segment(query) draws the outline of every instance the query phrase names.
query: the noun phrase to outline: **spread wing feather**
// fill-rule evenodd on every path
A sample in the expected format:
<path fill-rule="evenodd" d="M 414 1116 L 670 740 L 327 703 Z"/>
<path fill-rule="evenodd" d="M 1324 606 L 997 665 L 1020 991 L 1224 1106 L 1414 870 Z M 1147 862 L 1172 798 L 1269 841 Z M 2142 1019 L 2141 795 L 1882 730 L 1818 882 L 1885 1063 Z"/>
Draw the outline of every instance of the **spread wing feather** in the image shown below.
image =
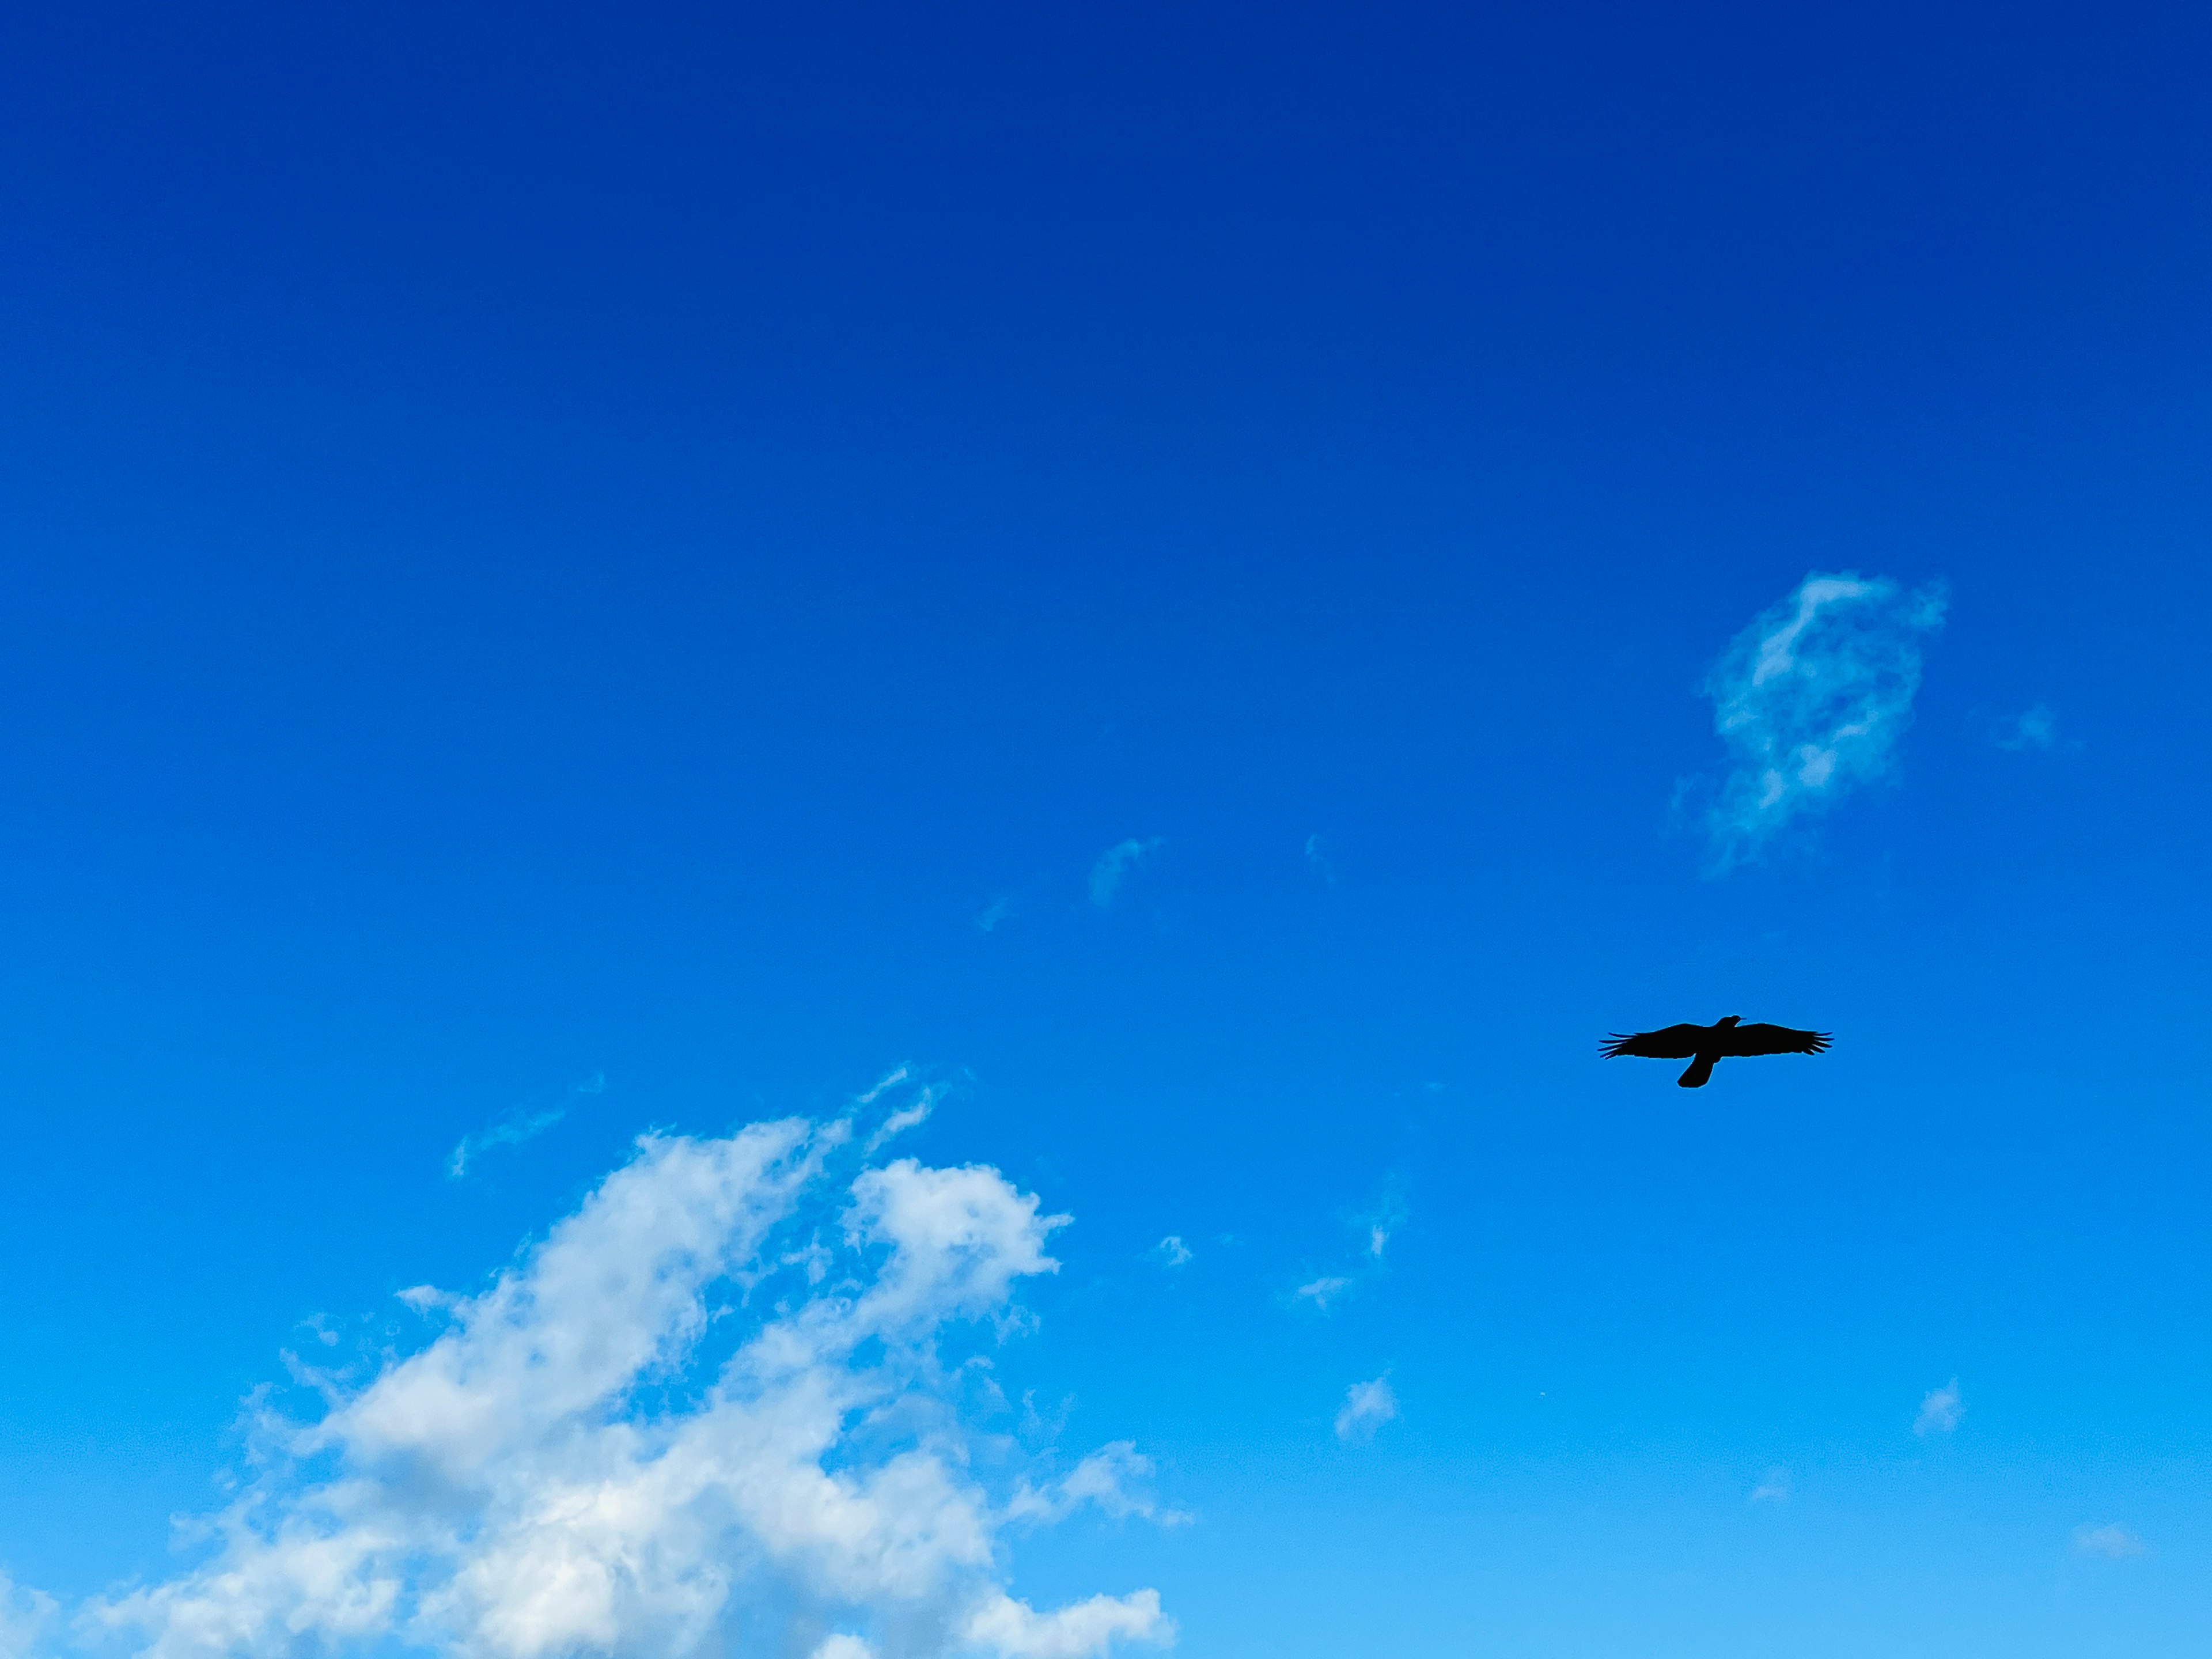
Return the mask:
<path fill-rule="evenodd" d="M 1820 1054 L 1827 1048 L 1831 1041 L 1828 1034 L 1783 1027 L 1769 1024 L 1740 1025 L 1723 1036 L 1724 1054 L 1735 1057 L 1784 1054 Z"/>
<path fill-rule="evenodd" d="M 1697 1054 L 1699 1039 L 1709 1035 L 1707 1028 L 1688 1024 L 1680 1024 L 1654 1031 L 1629 1035 L 1610 1034 L 1601 1052 L 1606 1057 L 1628 1056 L 1667 1059 L 1691 1058 Z"/>

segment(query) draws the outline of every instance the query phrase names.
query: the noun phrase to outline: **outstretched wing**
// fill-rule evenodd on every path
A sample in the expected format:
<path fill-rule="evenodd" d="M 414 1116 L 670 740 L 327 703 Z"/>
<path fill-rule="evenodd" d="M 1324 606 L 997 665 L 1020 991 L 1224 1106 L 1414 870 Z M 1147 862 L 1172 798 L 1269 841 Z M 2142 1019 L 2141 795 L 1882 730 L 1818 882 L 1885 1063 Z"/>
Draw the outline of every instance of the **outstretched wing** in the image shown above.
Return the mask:
<path fill-rule="evenodd" d="M 1736 1057 L 1784 1054 L 1820 1054 L 1827 1048 L 1831 1041 L 1828 1034 L 1783 1027 L 1769 1024 L 1739 1025 L 1723 1036 L 1724 1053 Z"/>
<path fill-rule="evenodd" d="M 1653 1031 L 1625 1036 L 1611 1033 L 1600 1051 L 1606 1057 L 1628 1056 L 1667 1059 L 1689 1058 L 1698 1052 L 1700 1039 L 1710 1036 L 1709 1029 L 1685 1023 Z"/>

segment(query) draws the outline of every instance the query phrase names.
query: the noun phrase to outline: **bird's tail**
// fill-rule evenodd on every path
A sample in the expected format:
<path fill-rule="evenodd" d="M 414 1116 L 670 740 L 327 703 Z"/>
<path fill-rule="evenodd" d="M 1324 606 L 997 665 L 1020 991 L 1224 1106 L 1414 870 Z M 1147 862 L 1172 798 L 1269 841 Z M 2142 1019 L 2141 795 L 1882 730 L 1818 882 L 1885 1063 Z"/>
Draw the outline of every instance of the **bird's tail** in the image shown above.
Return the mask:
<path fill-rule="evenodd" d="M 1678 1086 L 1693 1088 L 1702 1086 L 1709 1080 L 1718 1056 L 1708 1054 L 1698 1054 L 1678 1079 Z"/>

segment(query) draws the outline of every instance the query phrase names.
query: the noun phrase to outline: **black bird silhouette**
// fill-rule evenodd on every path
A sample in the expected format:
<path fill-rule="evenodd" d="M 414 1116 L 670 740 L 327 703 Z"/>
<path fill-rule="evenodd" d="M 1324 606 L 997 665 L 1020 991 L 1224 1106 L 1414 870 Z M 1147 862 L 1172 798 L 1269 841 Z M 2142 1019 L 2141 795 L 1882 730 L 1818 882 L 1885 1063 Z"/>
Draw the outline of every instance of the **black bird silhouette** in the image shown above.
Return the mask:
<path fill-rule="evenodd" d="M 1709 1079 L 1715 1064 L 1723 1058 L 1787 1054 L 1819 1054 L 1829 1048 L 1830 1035 L 1765 1024 L 1741 1024 L 1740 1016 L 1729 1016 L 1709 1026 L 1680 1024 L 1653 1031 L 1625 1036 L 1612 1033 L 1600 1051 L 1607 1057 L 1628 1056 L 1668 1059 L 1692 1058 L 1693 1062 L 1678 1079 L 1680 1087 L 1700 1087 Z"/>

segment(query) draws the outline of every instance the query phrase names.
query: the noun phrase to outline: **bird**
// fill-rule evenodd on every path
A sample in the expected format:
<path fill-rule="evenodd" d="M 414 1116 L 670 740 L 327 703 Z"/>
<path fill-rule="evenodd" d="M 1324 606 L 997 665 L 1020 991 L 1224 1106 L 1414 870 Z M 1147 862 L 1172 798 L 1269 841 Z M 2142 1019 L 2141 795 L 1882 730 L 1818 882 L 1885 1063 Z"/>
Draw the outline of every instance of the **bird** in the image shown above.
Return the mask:
<path fill-rule="evenodd" d="M 1667 1059 L 1692 1058 L 1692 1063 L 1677 1080 L 1680 1087 L 1693 1088 L 1705 1085 L 1716 1063 L 1723 1058 L 1787 1054 L 1821 1054 L 1830 1046 L 1830 1034 L 1764 1024 L 1742 1024 L 1741 1016 L 1731 1015 L 1709 1026 L 1680 1024 L 1653 1031 L 1629 1035 L 1610 1034 L 1600 1050 L 1605 1057 L 1629 1056 Z"/>

